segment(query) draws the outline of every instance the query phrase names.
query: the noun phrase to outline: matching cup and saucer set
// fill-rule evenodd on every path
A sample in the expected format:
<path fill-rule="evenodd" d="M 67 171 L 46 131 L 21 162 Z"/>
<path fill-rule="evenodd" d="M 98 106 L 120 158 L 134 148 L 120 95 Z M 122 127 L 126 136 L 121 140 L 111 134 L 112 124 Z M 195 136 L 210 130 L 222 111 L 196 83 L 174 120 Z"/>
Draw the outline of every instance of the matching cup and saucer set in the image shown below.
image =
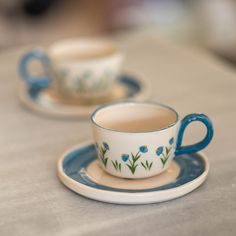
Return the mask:
<path fill-rule="evenodd" d="M 181 119 L 176 111 L 169 106 L 153 102 L 143 102 L 148 96 L 148 87 L 145 81 L 136 78 L 129 75 L 120 75 L 121 65 L 123 56 L 113 43 L 103 40 L 80 40 L 67 40 L 53 44 L 47 52 L 40 50 L 34 50 L 24 55 L 20 63 L 20 73 L 22 78 L 26 83 L 20 87 L 20 98 L 23 103 L 33 110 L 59 117 L 77 117 L 90 116 L 91 129 L 93 134 L 93 140 L 81 143 L 62 154 L 57 163 L 57 170 L 58 176 L 62 183 L 73 191 L 85 197 L 99 201 L 120 204 L 144 204 L 162 202 L 183 196 L 198 188 L 207 178 L 209 171 L 209 162 L 207 156 L 201 152 L 211 141 L 213 137 L 213 126 L 211 121 L 206 115 L 196 113 L 190 114 Z M 202 122 L 206 129 L 206 135 L 198 143 L 186 146 L 181 145 L 186 128 L 193 122 Z M 45 76 L 33 77 L 29 71 L 29 62 L 34 59 L 39 60 L 45 69 Z"/>
<path fill-rule="evenodd" d="M 150 85 L 146 80 L 130 74 L 121 72 L 124 54 L 115 43 L 107 39 L 98 39 L 83 38 L 79 39 L 67 39 L 53 43 L 46 50 L 42 49 L 35 49 L 25 54 L 20 61 L 19 70 L 23 82 L 19 85 L 19 100 L 29 109 L 45 115 L 53 116 L 59 118 L 88 118 L 98 105 L 114 101 L 127 99 L 146 100 L 150 94 Z M 39 75 L 34 74 L 30 66 L 33 61 L 38 61 L 42 66 L 44 72 Z"/>

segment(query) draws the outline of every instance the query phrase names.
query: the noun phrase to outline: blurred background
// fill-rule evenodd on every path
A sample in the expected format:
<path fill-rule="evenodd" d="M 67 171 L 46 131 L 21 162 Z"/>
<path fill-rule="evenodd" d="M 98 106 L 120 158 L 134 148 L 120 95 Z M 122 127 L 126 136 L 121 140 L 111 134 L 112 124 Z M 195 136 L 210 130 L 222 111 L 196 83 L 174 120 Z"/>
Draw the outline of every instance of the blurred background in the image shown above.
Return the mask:
<path fill-rule="evenodd" d="M 148 34 L 155 34 L 163 38 L 185 44 L 190 44 L 207 49 L 224 59 L 233 64 L 236 63 L 236 0 L 120 0 L 30 0 L 0 0 L 0 51 L 8 48 L 40 42 L 41 43 L 49 43 L 61 38 L 79 36 L 95 36 L 116 34 L 122 32 L 135 32 L 143 35 Z"/>

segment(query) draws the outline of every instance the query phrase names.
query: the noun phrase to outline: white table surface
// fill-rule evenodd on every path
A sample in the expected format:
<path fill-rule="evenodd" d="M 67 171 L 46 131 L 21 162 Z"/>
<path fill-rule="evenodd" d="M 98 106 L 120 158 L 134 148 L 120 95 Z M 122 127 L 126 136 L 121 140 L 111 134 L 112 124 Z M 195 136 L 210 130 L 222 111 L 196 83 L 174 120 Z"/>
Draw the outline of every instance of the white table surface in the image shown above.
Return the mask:
<path fill-rule="evenodd" d="M 127 206 L 108 204 L 90 200 L 80 196 L 69 190 L 60 183 L 56 175 L 56 162 L 62 152 L 80 142 L 91 138 L 90 126 L 88 121 L 51 119 L 32 113 L 21 106 L 17 98 L 17 64 L 20 56 L 24 50 L 18 49 L 2 52 L 0 56 L 0 129 L 1 133 L 0 140 L 0 235 L 32 236 L 37 235 L 51 236 L 94 235 L 179 235 L 183 236 L 196 235 L 236 235 L 236 123 L 236 74 L 234 70 L 206 53 L 175 46 L 162 42 L 154 37 L 140 39 L 124 37 L 120 39 L 127 52 L 125 67 L 128 71 L 133 72 L 151 81 L 153 91 L 152 100 L 171 105 L 178 110 L 181 116 L 193 112 L 202 112 L 207 114 L 212 118 L 215 128 L 215 136 L 213 142 L 205 151 L 209 158 L 211 167 L 209 177 L 205 184 L 190 194 L 178 199 L 163 203 L 146 205 Z M 199 125 L 195 124 L 190 126 L 186 133 L 185 143 L 197 142 L 204 134 L 204 129 Z"/>

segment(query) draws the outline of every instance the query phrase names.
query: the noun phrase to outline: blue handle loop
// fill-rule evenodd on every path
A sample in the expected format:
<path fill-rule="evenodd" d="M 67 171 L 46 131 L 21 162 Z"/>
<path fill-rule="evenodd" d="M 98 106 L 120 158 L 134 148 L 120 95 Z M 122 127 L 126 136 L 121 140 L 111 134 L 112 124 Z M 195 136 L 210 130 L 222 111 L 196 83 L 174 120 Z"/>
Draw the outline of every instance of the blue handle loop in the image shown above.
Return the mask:
<path fill-rule="evenodd" d="M 21 58 L 19 67 L 19 71 L 22 79 L 26 81 L 30 90 L 37 91 L 47 88 L 51 84 L 51 80 L 52 80 L 49 75 L 50 71 L 50 61 L 46 53 L 42 50 L 34 50 L 27 53 Z M 28 66 L 31 60 L 37 60 L 41 61 L 42 64 L 46 74 L 45 76 L 32 76 L 29 71 Z"/>
<path fill-rule="evenodd" d="M 203 149 L 209 144 L 213 137 L 214 130 L 213 129 L 213 125 L 211 121 L 206 115 L 202 114 L 197 114 L 193 113 L 195 114 L 190 114 L 185 117 L 181 122 L 179 130 L 177 137 L 176 148 L 175 153 L 176 157 L 178 155 L 185 154 L 189 154 L 197 152 Z M 184 132 L 186 128 L 191 122 L 196 122 L 194 121 L 199 121 L 203 123 L 206 127 L 207 129 L 207 131 L 206 135 L 203 140 L 195 144 L 190 145 L 186 146 L 181 146 L 183 138 Z"/>

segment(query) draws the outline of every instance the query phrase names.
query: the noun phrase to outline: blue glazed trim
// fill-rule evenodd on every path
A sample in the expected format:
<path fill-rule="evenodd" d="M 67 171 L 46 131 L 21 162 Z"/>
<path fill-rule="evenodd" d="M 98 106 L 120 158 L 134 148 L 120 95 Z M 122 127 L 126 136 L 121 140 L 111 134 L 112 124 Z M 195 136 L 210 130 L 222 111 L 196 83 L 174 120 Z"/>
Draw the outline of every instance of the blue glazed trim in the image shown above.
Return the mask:
<path fill-rule="evenodd" d="M 139 82 L 133 77 L 129 75 L 125 74 L 123 74 L 119 79 L 119 81 L 123 83 L 124 84 L 126 84 L 129 88 L 133 88 L 128 91 L 128 97 L 131 97 L 138 93 L 141 89 L 141 86 Z"/>
<path fill-rule="evenodd" d="M 211 121 L 206 115 L 202 114 L 198 114 L 194 113 L 194 114 L 187 115 L 181 122 L 177 138 L 175 155 L 188 154 L 195 153 L 203 149 L 209 144 L 213 137 L 214 130 L 213 129 L 213 125 Z M 186 128 L 191 122 L 196 122 L 194 121 L 199 121 L 203 123 L 206 127 L 207 131 L 207 133 L 203 140 L 195 144 L 190 145 L 186 146 L 181 146 L 183 138 L 184 132 Z"/>
<path fill-rule="evenodd" d="M 41 90 L 47 88 L 51 83 L 51 79 L 48 75 L 42 76 L 31 76 L 28 68 L 29 64 L 32 60 L 37 60 L 41 61 L 46 73 L 49 73 L 50 67 L 50 63 L 49 59 L 47 55 L 44 51 L 40 50 L 34 50 L 27 53 L 21 58 L 19 66 L 19 72 L 21 76 L 22 79 L 25 80 L 28 85 L 29 89 L 29 93 L 34 96 L 37 93 Z"/>
<path fill-rule="evenodd" d="M 134 96 L 142 90 L 141 85 L 139 81 L 136 78 L 129 75 L 123 75 L 118 79 L 118 83 L 122 84 L 128 88 L 126 98 L 130 98 Z M 28 92 L 30 96 L 32 99 L 36 99 L 40 93 L 40 92 L 42 89 L 35 86 L 28 88 Z"/>
<path fill-rule="evenodd" d="M 86 173 L 86 169 L 90 163 L 96 159 L 96 153 L 95 146 L 92 144 L 76 149 L 68 154 L 64 159 L 63 164 L 63 169 L 66 175 L 76 181 L 82 184 L 98 189 L 116 192 L 125 192 L 129 193 L 131 192 L 135 193 L 140 192 L 149 192 L 161 190 L 171 189 L 180 186 L 193 180 L 198 177 L 204 172 L 205 168 L 205 162 L 200 155 L 196 153 L 191 155 L 184 155 L 180 157 L 174 159 L 180 167 L 180 174 L 174 182 L 155 188 L 148 189 L 142 190 L 131 190 L 114 188 L 102 185 L 99 184 L 90 179 Z"/>

